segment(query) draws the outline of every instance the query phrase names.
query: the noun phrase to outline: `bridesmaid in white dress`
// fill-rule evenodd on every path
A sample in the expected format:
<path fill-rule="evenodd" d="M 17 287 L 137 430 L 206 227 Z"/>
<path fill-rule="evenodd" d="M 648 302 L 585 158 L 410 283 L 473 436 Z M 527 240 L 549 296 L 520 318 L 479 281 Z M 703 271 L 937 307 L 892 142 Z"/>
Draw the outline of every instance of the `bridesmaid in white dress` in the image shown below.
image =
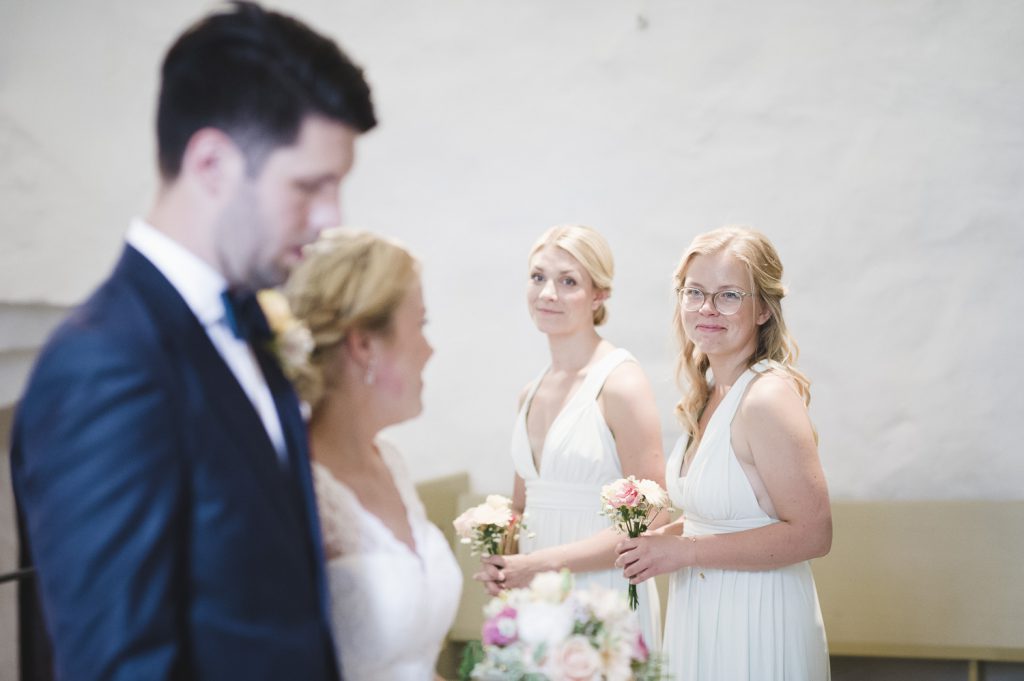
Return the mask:
<path fill-rule="evenodd" d="M 822 681 L 830 677 L 826 639 L 809 560 L 829 553 L 832 531 L 829 497 L 818 455 L 815 434 L 807 413 L 808 381 L 795 367 L 797 350 L 782 317 L 782 265 L 774 248 L 765 236 L 745 228 L 723 228 L 697 237 L 683 256 L 674 278 L 680 300 L 674 320 L 681 343 L 680 372 L 691 387 L 676 409 L 687 431 L 668 460 L 666 478 L 673 503 L 684 512 L 680 520 L 648 536 L 620 543 L 618 564 L 635 583 L 665 572 L 672 572 L 663 652 L 675 681 Z"/>
<path fill-rule="evenodd" d="M 606 319 L 605 303 L 611 292 L 613 265 L 610 250 L 604 238 L 590 228 L 572 225 L 550 228 L 535 244 L 530 254 L 527 300 L 533 323 L 548 337 L 551 365 L 524 389 L 512 440 L 512 454 L 515 470 L 513 506 L 524 515 L 532 537 L 522 534 L 520 555 L 488 557 L 478 577 L 493 595 L 503 588 L 524 587 L 537 572 L 567 568 L 576 574 L 576 585 L 600 584 L 626 593 L 628 583 L 614 566 L 616 544 L 622 537 L 601 514 L 600 487 L 629 474 L 663 483 L 664 462 L 657 408 L 648 380 L 632 355 L 601 338 L 594 328 Z M 655 649 L 660 641 L 660 614 L 657 595 L 652 581 L 640 591 L 640 617 L 647 645 Z"/>
<path fill-rule="evenodd" d="M 377 435 L 381 429 L 417 416 L 421 411 L 422 371 L 433 351 L 423 334 L 425 315 L 417 262 L 403 247 L 371 234 L 338 230 L 323 234 L 289 281 L 286 291 L 296 318 L 310 329 L 314 345 L 308 363 L 290 368 L 300 394 L 311 407 L 310 440 L 314 476 L 325 549 L 333 631 L 343 677 L 346 681 L 429 681 L 436 678 L 435 664 L 443 642 L 453 621 L 461 593 L 461 572 L 441 531 L 430 523 L 397 451 Z"/>

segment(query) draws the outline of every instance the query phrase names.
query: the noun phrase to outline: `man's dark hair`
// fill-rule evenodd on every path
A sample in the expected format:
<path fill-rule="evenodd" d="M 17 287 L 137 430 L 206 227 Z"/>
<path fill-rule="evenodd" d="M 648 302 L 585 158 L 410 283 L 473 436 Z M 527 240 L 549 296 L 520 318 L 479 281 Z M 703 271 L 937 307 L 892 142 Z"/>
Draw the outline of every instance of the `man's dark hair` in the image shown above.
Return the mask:
<path fill-rule="evenodd" d="M 376 125 L 369 89 L 361 71 L 333 42 L 292 17 L 264 9 L 254 2 L 238 1 L 224 11 L 211 14 L 187 29 L 169 49 L 162 66 L 162 80 L 157 113 L 158 154 L 161 177 L 172 181 L 180 172 L 183 153 L 192 134 L 205 127 L 214 127 L 227 133 L 245 153 L 249 172 L 255 174 L 273 149 L 293 143 L 306 116 L 315 114 L 345 124 L 363 133 Z"/>

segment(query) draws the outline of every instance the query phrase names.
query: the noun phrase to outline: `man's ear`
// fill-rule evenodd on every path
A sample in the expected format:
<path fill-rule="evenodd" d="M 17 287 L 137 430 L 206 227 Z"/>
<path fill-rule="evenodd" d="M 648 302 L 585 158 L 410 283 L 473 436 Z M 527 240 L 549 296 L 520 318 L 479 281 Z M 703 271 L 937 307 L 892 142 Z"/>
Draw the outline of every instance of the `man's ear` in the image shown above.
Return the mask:
<path fill-rule="evenodd" d="M 228 134 L 216 128 L 208 127 L 197 131 L 191 136 L 183 154 L 181 168 L 181 177 L 214 199 L 233 195 L 238 184 L 244 177 L 246 169 L 244 154 Z"/>

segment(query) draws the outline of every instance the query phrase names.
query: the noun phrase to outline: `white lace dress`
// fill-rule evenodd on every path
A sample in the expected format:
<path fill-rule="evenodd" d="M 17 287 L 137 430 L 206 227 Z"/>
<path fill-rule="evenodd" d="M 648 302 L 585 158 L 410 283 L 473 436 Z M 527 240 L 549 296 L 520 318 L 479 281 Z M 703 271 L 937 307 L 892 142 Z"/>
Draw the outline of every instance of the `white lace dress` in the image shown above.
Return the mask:
<path fill-rule="evenodd" d="M 671 574 L 663 650 L 671 677 L 677 681 L 826 681 L 830 675 L 825 633 L 810 564 L 806 561 L 765 571 L 686 568 Z M 757 528 L 780 522 L 763 511 L 731 445 L 731 423 L 748 386 L 768 366 L 759 362 L 737 380 L 713 414 L 686 476 L 680 476 L 686 439 L 677 444 L 667 462 L 666 482 L 673 504 L 684 512 L 684 536 L 728 533 Z"/>
<path fill-rule="evenodd" d="M 551 424 L 540 455 L 540 471 L 536 468 L 526 426 L 526 417 L 535 393 L 547 369 L 531 385 L 513 430 L 511 451 L 516 473 L 526 482 L 525 519 L 533 538 L 521 535 L 520 548 L 524 553 L 583 539 L 609 527 L 612 521 L 601 513 L 601 487 L 623 477 L 615 441 L 596 400 L 610 373 L 624 361 L 636 361 L 628 351 L 618 348 L 593 364 L 581 384 Z M 654 651 L 661 642 L 660 610 L 655 582 L 649 580 L 638 587 L 639 605 L 638 613 L 645 642 Z M 594 584 L 621 591 L 626 598 L 628 583 L 620 569 L 575 574 L 575 583 L 579 588 Z"/>
<path fill-rule="evenodd" d="M 316 461 L 313 465 L 313 475 L 321 521 L 327 566 L 326 574 L 331 598 L 332 627 L 344 681 L 428 681 L 435 678 L 436 661 L 446 635 L 454 619 L 461 594 L 462 574 L 445 537 L 429 520 L 396 448 L 379 439 L 377 445 L 405 505 L 416 548 L 415 552 L 399 539 L 374 515 L 365 509 L 352 491 Z"/>

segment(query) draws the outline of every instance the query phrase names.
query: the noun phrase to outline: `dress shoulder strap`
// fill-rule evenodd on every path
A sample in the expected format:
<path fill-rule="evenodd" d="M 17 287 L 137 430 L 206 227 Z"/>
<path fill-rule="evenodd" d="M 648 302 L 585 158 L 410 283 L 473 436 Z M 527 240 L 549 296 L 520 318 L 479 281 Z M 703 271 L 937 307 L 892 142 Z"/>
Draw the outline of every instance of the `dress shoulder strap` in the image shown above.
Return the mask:
<path fill-rule="evenodd" d="M 547 365 L 536 377 L 529 385 L 525 398 L 520 406 L 519 412 L 521 416 L 526 413 L 537 391 L 542 380 L 550 369 L 550 365 Z"/>
<path fill-rule="evenodd" d="M 716 411 L 716 417 L 719 411 L 728 416 L 724 421 L 730 424 L 750 383 L 759 376 L 772 368 L 768 361 L 763 361 L 755 364 L 745 371 L 737 380 L 730 389 L 725 398 Z"/>
<path fill-rule="evenodd" d="M 596 399 L 613 370 L 626 361 L 636 362 L 635 356 L 623 348 L 617 348 L 599 360 L 588 370 L 587 375 L 579 389 L 579 397 L 587 401 L 592 401 Z"/>

